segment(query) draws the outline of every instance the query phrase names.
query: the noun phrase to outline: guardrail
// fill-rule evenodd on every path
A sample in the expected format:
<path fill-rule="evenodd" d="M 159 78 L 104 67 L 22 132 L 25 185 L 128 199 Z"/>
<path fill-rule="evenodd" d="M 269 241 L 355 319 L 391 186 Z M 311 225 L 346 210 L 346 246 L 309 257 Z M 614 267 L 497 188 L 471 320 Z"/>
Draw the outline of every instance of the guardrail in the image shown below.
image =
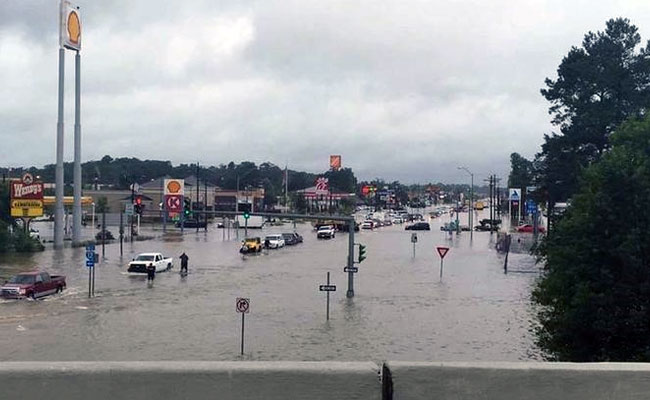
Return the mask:
<path fill-rule="evenodd" d="M 0 364 L 0 398 L 28 400 L 45 398 L 58 400 L 171 399 L 335 399 L 414 400 L 418 399 L 491 400 L 529 399 L 533 400 L 564 399 L 590 400 L 645 399 L 650 396 L 650 365 L 638 363 L 605 363 L 593 364 L 551 363 L 403 362 L 389 361 L 380 366 L 371 362 L 159 362 L 8 362 Z"/>

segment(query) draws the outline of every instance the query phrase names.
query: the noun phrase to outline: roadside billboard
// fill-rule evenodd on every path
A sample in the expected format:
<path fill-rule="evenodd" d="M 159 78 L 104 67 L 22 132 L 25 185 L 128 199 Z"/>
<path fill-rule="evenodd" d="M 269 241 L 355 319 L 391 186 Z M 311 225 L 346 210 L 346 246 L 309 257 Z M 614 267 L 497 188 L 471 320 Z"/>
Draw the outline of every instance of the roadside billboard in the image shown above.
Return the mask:
<path fill-rule="evenodd" d="M 43 183 L 39 181 L 35 181 L 31 174 L 27 173 L 19 180 L 13 180 L 10 184 L 10 213 L 12 217 L 38 217 L 43 215 L 43 201 L 44 187 Z"/>
<path fill-rule="evenodd" d="M 164 195 L 177 195 L 184 196 L 184 179 L 164 179 Z"/>
<path fill-rule="evenodd" d="M 341 159 L 341 155 L 330 155 L 330 169 L 334 171 L 337 171 L 341 169 L 342 163 Z"/>
<path fill-rule="evenodd" d="M 60 7 L 60 46 L 72 50 L 81 51 L 81 26 L 79 8 L 75 6 L 68 1 L 62 1 Z"/>

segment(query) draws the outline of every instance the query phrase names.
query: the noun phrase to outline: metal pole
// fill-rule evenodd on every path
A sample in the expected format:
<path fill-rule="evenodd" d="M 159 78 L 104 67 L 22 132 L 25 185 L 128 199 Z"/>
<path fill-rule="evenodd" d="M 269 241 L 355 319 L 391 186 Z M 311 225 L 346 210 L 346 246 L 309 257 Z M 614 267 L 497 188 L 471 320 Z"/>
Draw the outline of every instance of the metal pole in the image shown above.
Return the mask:
<path fill-rule="evenodd" d="M 82 185 L 81 162 L 81 138 L 80 115 L 81 102 L 80 87 L 80 54 L 77 50 L 75 58 L 75 113 L 74 136 L 74 146 L 73 187 L 73 243 L 77 244 L 81 242 L 81 220 L 82 214 L 81 201 Z"/>
<path fill-rule="evenodd" d="M 55 186 L 55 208 L 54 231 L 54 248 L 63 248 L 63 230 L 64 204 L 63 200 L 64 194 L 64 171 L 63 167 L 64 139 L 64 78 L 65 50 L 61 47 L 59 50 L 59 71 L 58 94 L 58 107 L 57 128 L 56 151 Z"/>
<path fill-rule="evenodd" d="M 470 236 L 470 240 L 474 239 L 473 238 L 473 218 L 474 210 L 473 189 L 473 173 L 470 173 L 471 177 L 470 199 L 470 216 L 469 220 Z"/>
<path fill-rule="evenodd" d="M 226 218 L 224 217 L 222 217 L 222 229 L 223 227 L 222 234 L 222 241 L 225 241 L 225 232 L 227 228 L 226 227 Z M 207 219 L 207 216 L 206 217 Z M 228 228 L 229 230 L 229 227 Z"/>
<path fill-rule="evenodd" d="M 124 233 L 123 226 L 123 214 L 124 213 L 120 212 L 120 225 L 119 229 L 120 247 L 120 256 L 124 255 L 123 254 L 123 231 Z"/>
<path fill-rule="evenodd" d="M 208 180 L 204 179 L 204 202 L 203 207 L 205 223 L 204 231 L 207 232 L 208 215 L 206 211 L 207 209 L 208 194 L 207 189 L 207 181 Z"/>
<path fill-rule="evenodd" d="M 493 222 L 494 216 L 494 196 L 493 177 L 491 174 L 489 178 L 489 182 L 490 210 L 490 233 L 492 234 L 494 230 L 494 226 Z"/>
<path fill-rule="evenodd" d="M 166 232 L 167 218 L 166 199 L 164 193 L 164 187 L 163 189 L 164 183 L 164 178 L 161 178 L 161 190 L 160 194 L 162 203 L 162 210 L 163 226 L 163 230 L 164 234 Z"/>
<path fill-rule="evenodd" d="M 415 258 L 416 254 L 416 244 L 414 241 L 413 246 L 413 258 Z"/>
<path fill-rule="evenodd" d="M 91 267 L 89 268 L 88 269 L 88 298 L 91 298 L 91 269 L 95 267 Z"/>
<path fill-rule="evenodd" d="M 241 337 L 241 354 L 243 357 L 244 351 L 244 321 L 245 313 L 242 312 L 242 318 Z"/>
<path fill-rule="evenodd" d="M 442 279 L 443 273 L 443 258 L 441 258 L 440 265 L 440 279 Z"/>
<path fill-rule="evenodd" d="M 331 292 L 327 291 L 327 299 L 326 316 L 326 320 L 329 321 L 329 313 L 330 297 L 330 293 Z M 330 283 L 330 272 L 327 272 L 327 284 L 329 287 Z"/>
<path fill-rule="evenodd" d="M 199 170 L 199 164 L 197 161 L 196 174 L 196 200 L 197 206 L 198 208 L 200 186 L 199 175 L 200 171 Z M 196 231 L 198 234 L 199 228 L 200 215 L 195 215 L 196 223 Z"/>
<path fill-rule="evenodd" d="M 95 204 L 93 201 L 92 206 L 92 229 L 91 233 L 93 240 L 95 237 Z"/>
<path fill-rule="evenodd" d="M 102 214 L 102 229 L 101 233 L 102 239 L 102 257 L 105 257 L 105 244 L 106 236 L 107 232 L 106 227 L 105 211 L 103 211 Z"/>
<path fill-rule="evenodd" d="M 133 212 L 130 216 L 130 241 L 133 242 L 133 234 L 134 214 L 134 210 Z M 131 188 L 131 203 L 132 211 L 134 208 L 134 195 L 135 183 L 134 179 L 132 179 Z"/>
<path fill-rule="evenodd" d="M 92 272 L 92 295 L 94 298 L 95 281 L 95 266 L 94 266 L 91 268 Z"/>
<path fill-rule="evenodd" d="M 354 251 L 355 247 L 354 238 L 354 218 L 348 222 L 349 239 L 348 250 L 348 260 L 347 264 L 348 270 L 348 287 L 346 297 L 350 298 L 354 297 L 354 273 L 351 271 L 354 266 Z"/>
<path fill-rule="evenodd" d="M 461 206 L 459 201 L 457 201 L 456 214 L 456 226 L 457 234 L 459 234 L 461 230 L 460 231 L 459 216 L 459 209 Z"/>

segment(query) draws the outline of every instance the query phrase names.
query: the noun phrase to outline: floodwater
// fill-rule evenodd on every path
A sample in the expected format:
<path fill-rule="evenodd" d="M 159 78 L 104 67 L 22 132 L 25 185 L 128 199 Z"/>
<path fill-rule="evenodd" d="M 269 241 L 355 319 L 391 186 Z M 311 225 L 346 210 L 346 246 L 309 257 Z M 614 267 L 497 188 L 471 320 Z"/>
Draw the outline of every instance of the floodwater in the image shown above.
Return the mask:
<path fill-rule="evenodd" d="M 39 300 L 0 300 L 0 361 L 107 360 L 324 360 L 533 361 L 542 359 L 533 341 L 534 311 L 529 299 L 531 288 L 540 270 L 528 254 L 510 254 L 508 275 L 503 270 L 504 257 L 494 250 L 495 235 L 485 232 L 464 232 L 451 238 L 438 227 L 451 219 L 448 215 L 432 220 L 432 231 L 418 231 L 415 259 L 409 232 L 401 224 L 357 233 L 356 242 L 366 244 L 368 256 L 355 276 L 355 298 L 346 299 L 347 273 L 342 272 L 347 256 L 348 234 L 339 232 L 333 240 L 318 240 L 309 224 L 297 224 L 297 229 L 304 237 L 304 243 L 251 256 L 241 256 L 238 252 L 239 244 L 232 231 L 231 240 L 224 240 L 224 231 L 211 224 L 207 233 L 190 229 L 183 234 L 155 232 L 157 239 L 124 244 L 124 257 L 119 256 L 119 243 L 106 245 L 105 256 L 96 269 L 96 297 L 88 299 L 88 275 L 84 248 L 53 250 L 26 256 L 1 256 L 0 275 L 3 279 L 15 273 L 39 267 L 52 273 L 67 275 L 67 291 Z M 174 257 L 174 269 L 157 275 L 153 285 L 148 285 L 146 278 L 126 275 L 126 264 L 138 253 L 154 251 Z M 250 297 L 250 313 L 245 316 L 245 355 L 240 357 L 241 314 L 236 313 L 235 298 Z M 326 282 L 327 271 L 338 290 L 331 293 L 330 320 L 326 321 L 326 295 L 317 288 Z M 249 236 L 293 231 L 292 224 L 249 231 Z M 435 250 L 436 244 L 452 247 L 444 261 L 444 276 L 440 279 L 440 260 Z M 180 277 L 178 256 L 184 251 L 190 256 L 188 277 Z M 474 220 L 486 217 L 485 211 Z"/>

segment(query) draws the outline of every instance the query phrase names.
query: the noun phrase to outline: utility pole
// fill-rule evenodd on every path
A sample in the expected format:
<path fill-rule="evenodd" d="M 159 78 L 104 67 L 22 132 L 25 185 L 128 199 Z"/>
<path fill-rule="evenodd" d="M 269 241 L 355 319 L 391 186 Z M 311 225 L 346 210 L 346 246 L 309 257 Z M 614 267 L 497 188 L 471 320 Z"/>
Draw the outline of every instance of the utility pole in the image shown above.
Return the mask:
<path fill-rule="evenodd" d="M 196 171 L 196 201 L 197 207 L 198 209 L 199 199 L 199 192 L 200 188 L 199 175 L 200 170 L 199 166 L 199 162 L 197 162 Z M 199 228 L 199 223 L 200 219 L 199 215 L 195 215 L 196 223 L 196 231 L 198 234 Z"/>
<path fill-rule="evenodd" d="M 495 205 L 494 194 L 495 193 L 494 188 L 494 176 L 490 175 L 489 179 L 490 201 L 490 229 L 491 235 L 494 230 L 493 228 L 494 210 Z"/>
<path fill-rule="evenodd" d="M 135 181 L 133 177 L 131 179 L 131 204 L 132 210 L 134 205 L 135 187 Z M 133 242 L 133 229 L 134 219 L 133 212 L 130 216 L 130 241 Z"/>
<path fill-rule="evenodd" d="M 473 212 L 474 208 L 473 199 L 473 175 L 474 175 L 468 168 L 464 167 L 458 167 L 458 169 L 461 169 L 465 171 L 470 174 L 471 179 L 470 194 L 470 206 L 468 212 L 469 213 L 468 220 L 470 231 L 470 240 L 474 239 L 473 238 Z"/>
<path fill-rule="evenodd" d="M 207 225 L 208 221 L 207 210 L 208 193 L 207 190 L 207 181 L 204 177 L 204 200 L 203 207 L 205 223 L 205 227 L 204 228 L 205 232 L 207 232 Z"/>

